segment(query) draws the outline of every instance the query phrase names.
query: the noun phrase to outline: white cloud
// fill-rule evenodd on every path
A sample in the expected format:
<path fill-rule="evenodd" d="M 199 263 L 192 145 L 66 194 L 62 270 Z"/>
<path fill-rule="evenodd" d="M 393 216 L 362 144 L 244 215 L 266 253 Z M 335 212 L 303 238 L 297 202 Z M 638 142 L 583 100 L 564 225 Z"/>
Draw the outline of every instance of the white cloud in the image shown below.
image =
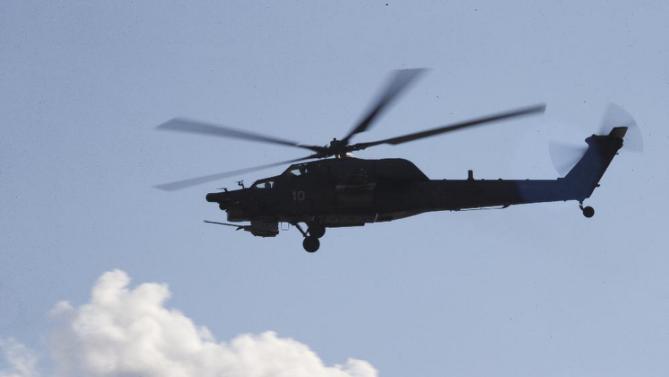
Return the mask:
<path fill-rule="evenodd" d="M 34 377 L 38 376 L 36 367 L 37 363 L 37 359 L 33 353 L 23 345 L 12 339 L 0 339 L 0 353 L 1 357 L 0 362 L 3 358 L 7 365 L 6 369 L 0 369 L 0 377 Z"/>
<path fill-rule="evenodd" d="M 200 377 L 215 376 L 248 377 L 376 377 L 377 371 L 366 361 L 350 359 L 341 365 L 326 366 L 309 347 L 295 340 L 279 337 L 273 332 L 240 335 L 228 342 L 218 342 L 205 327 L 199 327 L 181 312 L 163 306 L 171 294 L 165 284 L 144 283 L 132 289 L 128 287 L 130 280 L 126 273 L 116 270 L 102 275 L 93 288 L 90 302 L 76 308 L 66 302 L 58 303 L 51 313 L 56 323 L 51 339 L 53 362 L 56 376 L 118 377 L 125 376 L 158 377 Z M 24 374 L 0 374 L 0 377 L 28 377 L 27 372 L 34 371 L 34 359 L 27 358 L 14 364 L 14 369 Z"/>

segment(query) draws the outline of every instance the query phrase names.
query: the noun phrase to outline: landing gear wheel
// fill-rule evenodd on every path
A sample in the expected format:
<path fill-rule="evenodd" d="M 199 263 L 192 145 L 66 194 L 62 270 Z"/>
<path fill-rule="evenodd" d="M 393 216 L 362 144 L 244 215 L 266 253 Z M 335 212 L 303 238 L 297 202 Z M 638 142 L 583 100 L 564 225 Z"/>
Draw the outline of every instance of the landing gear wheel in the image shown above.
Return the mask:
<path fill-rule="evenodd" d="M 315 224 L 313 224 L 309 226 L 308 231 L 309 235 L 317 238 L 321 238 L 324 236 L 326 229 L 323 225 Z"/>
<path fill-rule="evenodd" d="M 582 208 L 582 212 L 583 214 L 586 218 L 590 218 L 594 216 L 595 212 L 594 208 L 590 206 L 587 206 Z"/>
<path fill-rule="evenodd" d="M 319 248 L 320 247 L 320 243 L 319 239 L 313 236 L 308 236 L 304 238 L 303 243 L 304 250 L 310 253 L 316 252 Z"/>

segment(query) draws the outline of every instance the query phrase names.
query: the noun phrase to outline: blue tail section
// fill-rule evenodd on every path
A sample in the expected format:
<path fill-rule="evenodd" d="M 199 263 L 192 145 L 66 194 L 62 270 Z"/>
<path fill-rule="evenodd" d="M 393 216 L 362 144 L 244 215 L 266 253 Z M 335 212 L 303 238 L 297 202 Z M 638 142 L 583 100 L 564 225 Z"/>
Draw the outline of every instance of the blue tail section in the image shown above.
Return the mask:
<path fill-rule="evenodd" d="M 589 146 L 586 152 L 578 162 L 563 179 L 567 186 L 572 197 L 580 201 L 590 197 L 614 157 L 623 144 L 623 139 L 627 131 L 627 127 L 614 127 L 608 135 L 593 135 L 587 138 L 586 142 Z"/>

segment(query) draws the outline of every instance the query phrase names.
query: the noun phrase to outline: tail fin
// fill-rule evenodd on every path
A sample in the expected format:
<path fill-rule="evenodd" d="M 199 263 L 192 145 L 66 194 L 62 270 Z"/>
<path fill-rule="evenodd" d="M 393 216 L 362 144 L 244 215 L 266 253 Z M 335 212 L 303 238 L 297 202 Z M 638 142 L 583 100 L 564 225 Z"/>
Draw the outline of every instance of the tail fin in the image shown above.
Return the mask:
<path fill-rule="evenodd" d="M 590 197 L 614 157 L 623 144 L 623 139 L 627 131 L 627 127 L 614 127 L 608 135 L 593 135 L 587 138 L 586 142 L 589 146 L 586 152 L 578 162 L 569 172 L 564 178 L 569 190 L 575 199 L 582 201 L 586 198 Z"/>

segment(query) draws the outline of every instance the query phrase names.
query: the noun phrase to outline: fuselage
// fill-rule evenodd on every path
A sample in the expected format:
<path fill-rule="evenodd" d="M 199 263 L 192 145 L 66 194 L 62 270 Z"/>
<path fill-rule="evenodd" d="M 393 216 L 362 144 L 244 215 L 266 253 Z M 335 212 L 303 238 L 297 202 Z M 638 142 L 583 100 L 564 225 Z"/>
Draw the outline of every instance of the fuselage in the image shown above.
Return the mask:
<path fill-rule="evenodd" d="M 256 224 L 275 224 L 279 222 L 317 224 L 327 227 L 358 226 L 373 222 L 389 221 L 430 211 L 458 210 L 529 203 L 574 200 L 582 201 L 591 194 L 616 152 L 622 145 L 622 138 L 609 135 L 592 136 L 586 140 L 590 146 L 587 153 L 566 177 L 550 180 L 530 180 L 476 179 L 471 172 L 466 180 L 430 180 L 412 162 L 402 159 L 389 159 L 369 160 L 353 158 L 337 158 L 292 165 L 280 175 L 256 181 L 250 188 L 207 194 L 207 201 L 218 203 L 221 209 L 227 211 L 229 222 L 249 221 Z"/>

